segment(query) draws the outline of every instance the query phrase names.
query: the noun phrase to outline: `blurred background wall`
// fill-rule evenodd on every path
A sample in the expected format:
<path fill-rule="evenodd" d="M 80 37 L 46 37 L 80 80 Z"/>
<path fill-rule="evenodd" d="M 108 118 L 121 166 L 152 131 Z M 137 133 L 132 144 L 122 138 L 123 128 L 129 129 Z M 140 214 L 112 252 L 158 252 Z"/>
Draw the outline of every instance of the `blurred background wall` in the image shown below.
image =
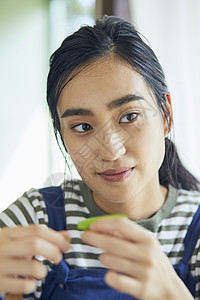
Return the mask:
<path fill-rule="evenodd" d="M 48 71 L 48 63 L 50 55 L 60 44 L 64 37 L 77 29 L 83 24 L 93 24 L 96 17 L 100 17 L 104 14 L 113 14 L 133 22 L 141 33 L 147 38 L 148 42 L 157 55 L 164 69 L 169 87 L 172 96 L 175 122 L 175 140 L 182 159 L 191 172 L 200 178 L 200 139 L 199 135 L 200 127 L 200 98 L 199 93 L 200 71 L 200 0 L 96 0 L 0 0 L 0 139 L 1 154 L 0 159 L 0 187 L 1 191 L 0 206 L 0 211 L 12 202 L 26 190 L 32 187 L 38 188 L 52 184 L 59 184 L 62 180 L 65 169 L 64 160 L 56 144 L 46 104 L 46 79 Z"/>

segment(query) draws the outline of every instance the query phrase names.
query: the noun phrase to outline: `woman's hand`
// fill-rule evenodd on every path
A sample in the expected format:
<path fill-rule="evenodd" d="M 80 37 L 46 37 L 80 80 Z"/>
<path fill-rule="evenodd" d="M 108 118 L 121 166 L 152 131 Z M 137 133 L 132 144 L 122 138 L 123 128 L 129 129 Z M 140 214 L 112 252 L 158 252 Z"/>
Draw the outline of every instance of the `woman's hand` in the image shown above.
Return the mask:
<path fill-rule="evenodd" d="M 159 243 L 156 238 L 154 238 L 150 232 L 132 221 L 122 218 L 105 218 L 93 223 L 90 227 L 90 231 L 83 232 L 82 237 L 83 242 L 102 249 L 106 251 L 98 257 L 102 263 L 111 271 L 106 272 L 105 281 L 109 286 L 119 291 L 130 294 L 138 299 L 145 300 L 169 299 L 171 300 L 175 299 L 188 300 L 193 298 L 181 280 L 176 273 L 173 267 L 167 257 L 162 251 Z"/>
<path fill-rule="evenodd" d="M 4 298 L 4 300 L 22 300 L 22 295 L 18 294 L 7 294 Z"/>
<path fill-rule="evenodd" d="M 43 264 L 34 257 L 37 256 L 42 256 L 46 259 L 52 261 L 57 264 L 61 261 L 62 257 L 61 252 L 66 252 L 69 248 L 69 244 L 66 240 L 68 236 L 67 232 L 57 232 L 43 225 L 30 225 L 26 227 L 20 226 L 10 228 L 4 227 L 0 233 L 0 293 L 10 292 L 12 293 L 21 294 L 30 292 L 36 289 L 35 279 L 39 280 L 43 278 L 47 275 L 47 270 Z"/>

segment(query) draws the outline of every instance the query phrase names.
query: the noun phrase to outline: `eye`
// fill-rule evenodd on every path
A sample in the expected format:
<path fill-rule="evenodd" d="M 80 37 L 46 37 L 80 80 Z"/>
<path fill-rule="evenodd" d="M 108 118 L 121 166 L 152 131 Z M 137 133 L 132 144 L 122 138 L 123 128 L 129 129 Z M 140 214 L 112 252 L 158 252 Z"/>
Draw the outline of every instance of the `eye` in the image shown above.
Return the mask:
<path fill-rule="evenodd" d="M 129 113 L 125 115 L 120 119 L 120 123 L 129 123 L 135 121 L 138 116 L 138 114 L 136 113 L 131 112 L 133 113 Z"/>
<path fill-rule="evenodd" d="M 93 128 L 90 124 L 86 123 L 83 123 L 76 125 L 71 128 L 78 132 L 86 132 L 92 130 Z"/>

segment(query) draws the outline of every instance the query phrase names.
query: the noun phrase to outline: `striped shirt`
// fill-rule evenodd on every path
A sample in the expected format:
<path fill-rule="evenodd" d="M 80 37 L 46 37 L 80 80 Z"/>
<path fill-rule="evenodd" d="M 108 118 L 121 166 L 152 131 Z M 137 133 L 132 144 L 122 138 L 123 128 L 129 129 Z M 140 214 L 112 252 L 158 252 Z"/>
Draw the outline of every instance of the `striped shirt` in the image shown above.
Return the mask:
<path fill-rule="evenodd" d="M 137 223 L 151 231 L 161 244 L 162 251 L 166 254 L 173 265 L 177 264 L 183 255 L 184 247 L 183 242 L 189 225 L 200 203 L 200 193 L 192 191 L 178 190 L 169 185 L 168 195 L 166 201 L 156 214 L 149 218 L 144 220 L 137 221 Z M 71 237 L 71 247 L 70 251 L 64 254 L 64 258 L 70 268 L 105 268 L 98 259 L 98 257 L 102 250 L 82 243 L 80 236 L 80 231 L 77 230 L 77 223 L 87 218 L 105 214 L 95 203 L 93 199 L 92 192 L 86 184 L 79 180 L 66 183 L 62 185 L 64 192 L 64 201 L 67 229 Z M 48 217 L 44 200 L 38 189 L 31 189 L 9 206 L 5 211 L 0 214 L 0 228 L 7 226 L 12 227 L 18 225 L 26 226 L 31 223 L 48 225 Z M 200 299 L 200 238 L 199 238 L 190 261 L 189 265 L 192 275 L 196 277 L 197 282 L 196 287 L 196 294 L 195 299 Z M 24 295 L 24 299 L 40 299 L 42 291 L 42 286 L 44 282 L 40 280 L 35 282 L 37 283 L 37 289 L 34 293 Z M 48 270 L 54 266 L 44 260 L 44 264 L 48 265 Z"/>

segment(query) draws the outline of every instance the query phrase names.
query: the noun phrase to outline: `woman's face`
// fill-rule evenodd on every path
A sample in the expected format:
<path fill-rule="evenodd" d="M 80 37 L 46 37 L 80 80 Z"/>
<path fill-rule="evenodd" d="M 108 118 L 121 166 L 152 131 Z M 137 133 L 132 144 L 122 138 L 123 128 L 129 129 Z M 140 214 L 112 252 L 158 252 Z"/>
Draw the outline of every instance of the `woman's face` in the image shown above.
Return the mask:
<path fill-rule="evenodd" d="M 155 189 L 159 187 L 158 172 L 164 157 L 164 138 L 167 133 L 167 125 L 161 115 L 155 99 L 152 93 L 140 75 L 124 63 L 116 59 L 112 59 L 104 61 L 100 59 L 86 69 L 82 71 L 66 85 L 61 94 L 58 104 L 58 112 L 61 125 L 61 132 L 66 148 L 82 178 L 92 190 L 95 201 L 104 211 L 109 211 L 109 207 L 132 202 L 140 195 L 150 196 Z"/>

